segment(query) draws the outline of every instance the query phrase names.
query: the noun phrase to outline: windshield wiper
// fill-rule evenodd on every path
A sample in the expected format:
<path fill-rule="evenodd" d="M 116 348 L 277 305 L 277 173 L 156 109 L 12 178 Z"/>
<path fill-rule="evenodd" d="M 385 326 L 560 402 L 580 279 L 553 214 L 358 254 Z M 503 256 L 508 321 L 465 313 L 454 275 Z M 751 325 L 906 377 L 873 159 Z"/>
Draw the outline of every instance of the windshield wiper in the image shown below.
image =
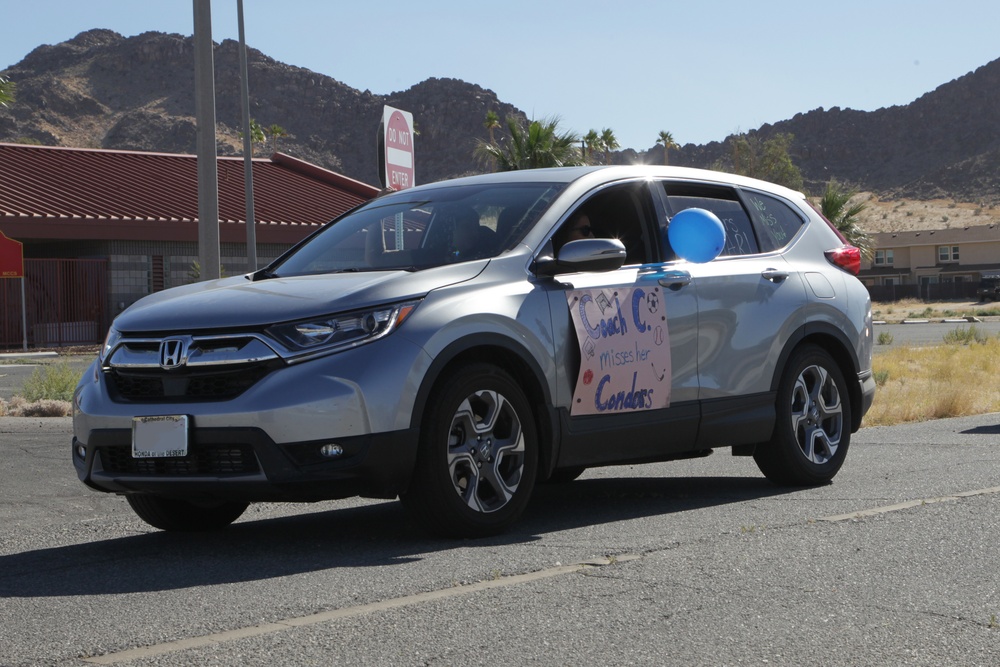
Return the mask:
<path fill-rule="evenodd" d="M 261 269 L 257 271 L 246 275 L 247 280 L 256 281 L 276 278 L 276 274 L 275 274 L 267 269 Z"/>

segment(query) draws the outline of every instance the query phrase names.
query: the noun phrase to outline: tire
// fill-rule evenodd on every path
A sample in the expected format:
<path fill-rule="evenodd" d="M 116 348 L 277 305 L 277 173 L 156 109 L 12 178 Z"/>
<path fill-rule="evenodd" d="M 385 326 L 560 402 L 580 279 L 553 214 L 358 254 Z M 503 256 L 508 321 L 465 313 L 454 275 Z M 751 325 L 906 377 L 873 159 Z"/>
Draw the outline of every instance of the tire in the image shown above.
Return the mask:
<path fill-rule="evenodd" d="M 241 516 L 250 504 L 245 502 L 227 502 L 215 504 L 205 504 L 141 493 L 126 494 L 126 499 L 133 510 L 143 521 L 158 529 L 174 532 L 191 532 L 219 530 L 229 525 Z"/>
<path fill-rule="evenodd" d="M 823 348 L 807 344 L 794 352 L 787 365 L 777 393 L 776 422 L 771 440 L 758 446 L 754 454 L 754 459 L 762 473 L 773 483 L 790 486 L 813 486 L 830 482 L 842 466 L 850 443 L 851 406 L 846 384 L 842 372 L 832 357 Z"/>
<path fill-rule="evenodd" d="M 474 364 L 459 369 L 430 396 L 430 409 L 422 425 L 416 465 L 409 489 L 400 497 L 403 504 L 430 533 L 449 537 L 482 537 L 503 532 L 520 516 L 528 504 L 536 478 L 538 457 L 537 434 L 533 413 L 523 391 L 507 373 L 490 364 Z"/>

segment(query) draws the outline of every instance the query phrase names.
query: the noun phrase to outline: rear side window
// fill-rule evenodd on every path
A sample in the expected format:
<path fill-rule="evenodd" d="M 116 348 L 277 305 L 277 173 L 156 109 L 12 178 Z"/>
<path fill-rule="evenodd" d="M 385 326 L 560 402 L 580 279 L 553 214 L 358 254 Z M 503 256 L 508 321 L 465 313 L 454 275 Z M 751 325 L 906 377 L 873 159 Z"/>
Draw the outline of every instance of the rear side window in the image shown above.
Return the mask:
<path fill-rule="evenodd" d="M 789 205 L 774 197 L 759 192 L 744 192 L 753 214 L 758 219 L 761 232 L 760 244 L 765 252 L 785 247 L 802 227 L 804 221 L 801 215 L 795 212 Z"/>
<path fill-rule="evenodd" d="M 725 228 L 726 238 L 726 244 L 721 255 L 728 256 L 755 254 L 759 251 L 752 224 L 744 208 L 738 200 L 726 199 L 704 196 L 672 195 L 668 194 L 668 200 L 671 216 L 689 208 L 701 208 L 712 212 L 719 218 Z"/>

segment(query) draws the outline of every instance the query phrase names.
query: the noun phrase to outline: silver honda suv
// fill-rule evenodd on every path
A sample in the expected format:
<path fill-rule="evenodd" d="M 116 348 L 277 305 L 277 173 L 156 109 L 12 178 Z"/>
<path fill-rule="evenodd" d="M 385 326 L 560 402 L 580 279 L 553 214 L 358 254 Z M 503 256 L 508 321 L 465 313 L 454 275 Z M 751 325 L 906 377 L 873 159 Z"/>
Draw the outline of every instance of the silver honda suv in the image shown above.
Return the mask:
<path fill-rule="evenodd" d="M 75 391 L 72 457 L 80 479 L 93 489 L 123 495 L 140 518 L 163 530 L 208 530 L 228 526 L 254 501 L 317 501 L 354 496 L 396 498 L 435 535 L 478 536 L 502 532 L 522 514 L 537 482 L 572 480 L 589 467 L 699 457 L 726 446 L 737 456 L 753 456 L 764 476 L 780 485 L 826 484 L 836 475 L 874 394 L 870 298 L 856 275 L 860 255 L 799 193 L 768 183 L 710 171 L 637 166 L 530 170 L 470 177 L 413 188 L 374 199 L 326 225 L 261 271 L 162 291 L 140 300 L 116 318 L 101 352 Z"/>

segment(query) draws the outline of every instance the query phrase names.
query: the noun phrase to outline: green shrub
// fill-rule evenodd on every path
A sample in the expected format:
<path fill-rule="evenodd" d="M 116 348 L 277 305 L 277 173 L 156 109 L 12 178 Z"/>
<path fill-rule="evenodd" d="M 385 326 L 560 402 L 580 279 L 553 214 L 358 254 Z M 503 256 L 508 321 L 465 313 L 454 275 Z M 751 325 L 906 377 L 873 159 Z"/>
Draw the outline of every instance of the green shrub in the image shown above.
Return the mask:
<path fill-rule="evenodd" d="M 990 337 L 973 324 L 967 328 L 959 327 L 946 333 L 943 337 L 944 343 L 952 345 L 969 345 L 973 343 L 984 343 Z"/>
<path fill-rule="evenodd" d="M 73 393 L 79 379 L 79 371 L 72 368 L 69 364 L 63 362 L 36 368 L 30 377 L 25 381 L 21 394 L 29 402 L 48 400 L 63 401 L 71 401 Z"/>
<path fill-rule="evenodd" d="M 884 331 L 879 333 L 877 340 L 877 345 L 890 345 L 894 342 L 894 337 L 889 331 Z"/>
<path fill-rule="evenodd" d="M 885 385 L 889 378 L 889 370 L 874 370 L 874 378 L 877 386 L 881 387 Z"/>

